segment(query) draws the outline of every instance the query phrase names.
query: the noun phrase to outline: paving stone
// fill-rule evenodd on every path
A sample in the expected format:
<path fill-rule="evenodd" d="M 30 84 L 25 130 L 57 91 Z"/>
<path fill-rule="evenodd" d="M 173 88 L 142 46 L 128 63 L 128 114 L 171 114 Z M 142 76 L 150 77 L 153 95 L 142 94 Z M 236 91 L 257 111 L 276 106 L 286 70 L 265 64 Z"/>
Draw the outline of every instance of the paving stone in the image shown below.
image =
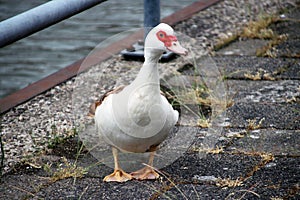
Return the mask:
<path fill-rule="evenodd" d="M 299 190 L 299 183 L 300 175 L 299 171 L 300 162 L 300 158 L 287 158 L 275 157 L 275 159 L 264 166 L 259 168 L 255 168 L 256 170 L 251 177 L 243 181 L 242 185 L 234 187 L 219 187 L 211 183 L 188 183 L 183 181 L 175 183 L 177 185 L 172 187 L 168 191 L 159 193 L 160 195 L 158 199 L 269 199 L 273 198 L 284 199 L 299 199 L 300 195 Z M 230 177 L 233 182 L 235 177 Z"/>
<path fill-rule="evenodd" d="M 65 179 L 61 181 L 51 184 L 51 187 L 47 187 L 42 189 L 38 192 L 35 195 L 32 199 L 95 199 L 133 199 L 137 200 L 142 199 L 149 199 L 151 196 L 161 185 L 158 181 L 149 181 L 143 182 L 137 181 L 133 181 L 122 183 L 104 183 L 101 179 L 97 178 L 86 178 L 82 179 Z"/>
<path fill-rule="evenodd" d="M 300 130 L 288 130 L 266 129 L 260 129 L 254 130 L 249 132 L 246 136 L 235 141 L 230 145 L 229 149 L 238 150 L 249 152 L 265 152 L 270 153 L 276 156 L 281 156 L 300 157 Z"/>
<path fill-rule="evenodd" d="M 300 79 L 300 65 L 299 60 L 295 59 L 284 59 L 272 58 L 250 57 L 245 56 L 241 57 L 229 56 L 223 57 L 215 57 L 214 59 L 221 72 L 225 76 L 229 79 L 249 79 L 246 75 L 254 75 L 254 76 L 258 74 L 258 81 L 263 79 L 268 80 L 275 78 L 276 79 Z"/>
<path fill-rule="evenodd" d="M 242 102 L 247 103 L 254 102 L 277 103 L 284 103 L 296 101 L 300 102 L 300 80 L 293 80 L 271 81 L 256 81 L 234 80 L 226 80 L 227 90 L 228 95 L 233 97 L 234 102 L 238 103 Z"/>
<path fill-rule="evenodd" d="M 268 58 L 248 56 L 216 56 L 212 58 L 219 71 L 217 75 L 221 75 L 227 79 L 241 79 L 252 80 L 249 76 L 257 76 L 257 80 L 262 80 L 285 79 L 300 79 L 300 64 L 298 59 L 283 58 Z M 187 65 L 179 71 L 184 75 L 189 75 L 193 76 L 202 75 L 201 73 L 198 73 L 192 65 Z"/>
<path fill-rule="evenodd" d="M 236 103 L 228 109 L 226 114 L 229 119 L 230 123 L 230 127 L 241 128 L 248 128 L 249 124 L 248 120 L 256 120 L 257 125 L 262 119 L 261 128 L 271 128 L 291 130 L 295 130 L 300 129 L 300 104 L 277 104 L 263 103 L 265 102 L 259 103 L 254 103 L 248 102 L 250 103 Z"/>
<path fill-rule="evenodd" d="M 42 185 L 46 185 L 48 180 L 47 179 L 37 175 L 37 174 L 32 173 L 28 174 L 24 173 L 17 173 L 19 174 L 14 174 L 5 176 L 5 183 L 1 183 L 0 188 L 0 199 L 25 199 L 29 197 L 33 197 L 36 192 Z"/>
<path fill-rule="evenodd" d="M 216 52 L 216 54 L 220 56 L 221 55 L 226 56 L 230 55 L 241 56 L 256 56 L 256 50 L 268 44 L 268 40 L 251 39 L 247 39 L 245 40 L 239 40 L 232 43 L 227 46 Z"/>
<path fill-rule="evenodd" d="M 102 164 L 95 165 L 95 159 L 88 155 L 78 160 L 77 167 L 91 167 L 83 178 L 68 178 L 52 183 L 50 179 L 51 175 L 46 172 L 43 168 L 37 169 L 33 168 L 29 165 L 22 165 L 20 169 L 16 169 L 16 172 L 5 176 L 5 184 L 2 184 L 0 188 L 1 198 L 2 194 L 7 199 L 81 199 L 118 199 L 126 197 L 128 195 L 128 199 L 148 199 L 157 189 L 161 187 L 161 183 L 159 180 L 155 181 L 131 181 L 124 183 L 105 183 L 102 181 L 104 176 L 112 172 L 112 169 Z M 44 158 L 44 161 L 50 165 L 53 172 L 57 169 L 61 162 L 52 163 Z M 68 159 L 68 162 L 74 163 L 74 160 Z M 136 194 L 133 197 L 132 194 Z"/>
<path fill-rule="evenodd" d="M 223 189 L 219 187 L 212 185 L 208 185 L 188 184 L 177 184 L 176 187 L 172 187 L 171 189 L 166 192 L 161 194 L 158 199 L 164 199 L 162 200 L 169 199 L 203 199 L 207 200 L 224 199 L 230 195 L 234 190 L 235 189 L 229 188 L 225 188 Z"/>
<path fill-rule="evenodd" d="M 225 187 L 221 188 L 211 184 L 179 183 L 163 194 L 157 199 L 191 199 L 273 199 L 277 198 L 280 199 L 299 199 L 300 195 L 299 191 L 300 169 L 300 158 L 275 158 L 275 160 L 260 168 L 253 174 L 253 176 L 243 182 L 241 186 L 233 187 Z M 233 177 L 231 180 L 235 180 Z"/>
<path fill-rule="evenodd" d="M 175 162 L 171 165 L 161 170 L 172 177 L 177 177 L 176 180 L 180 181 L 197 182 L 197 177 L 206 176 L 212 176 L 218 178 L 229 178 L 234 179 L 245 176 L 249 171 L 253 167 L 260 162 L 261 159 L 258 157 L 243 155 L 217 154 L 208 154 L 201 159 L 202 155 L 196 154 L 188 154 L 180 158 Z"/>
<path fill-rule="evenodd" d="M 289 57 L 294 58 L 292 57 L 299 58 L 300 56 L 300 39 L 299 35 L 300 29 L 300 23 L 298 19 L 300 18 L 300 14 L 299 9 L 283 15 L 282 21 L 272 24 L 269 28 L 273 30 L 276 34 L 281 35 L 285 35 L 289 38 L 274 47 L 276 48 L 270 49 L 272 53 L 277 57 Z M 248 56 L 256 56 L 256 51 L 269 44 L 271 40 L 255 39 L 241 39 L 231 43 L 225 47 L 215 53 L 219 55 L 227 56 L 229 55 Z"/>
<path fill-rule="evenodd" d="M 300 12 L 299 9 L 293 9 L 283 14 L 281 19 L 282 20 L 278 22 L 270 25 L 270 28 L 276 33 L 280 35 L 283 34 L 288 34 L 288 38 L 291 39 L 295 39 L 300 38 L 299 34 L 300 30 L 300 24 L 299 20 L 300 16 Z"/>
<path fill-rule="evenodd" d="M 300 38 L 296 38 L 298 39 L 288 40 L 284 42 L 283 42 L 276 46 L 276 53 L 275 53 L 277 57 L 291 57 L 300 58 Z M 299 25 L 300 27 L 300 22 Z"/>
<path fill-rule="evenodd" d="M 282 158 L 278 157 L 280 158 L 275 158 L 275 160 L 269 163 L 254 173 L 252 177 L 248 179 L 245 183 L 244 189 L 252 191 L 260 195 L 255 199 L 271 199 L 269 198 L 288 199 L 295 200 L 300 198 L 300 190 L 299 186 L 300 174 L 300 161 L 299 157 L 297 158 Z M 249 199 L 246 196 L 245 199 Z"/>
<path fill-rule="evenodd" d="M 228 98 L 234 100 L 234 102 L 258 102 L 279 103 L 296 102 L 300 102 L 300 80 L 288 80 L 268 81 L 264 80 L 258 81 L 253 81 L 232 79 L 228 79 L 222 82 L 224 83 L 218 82 L 219 86 L 210 89 L 214 90 L 214 94 L 218 93 L 224 93 L 217 95 L 221 98 L 224 98 L 225 94 L 226 94 Z M 194 87 L 192 86 L 198 85 L 205 84 L 199 75 L 198 77 L 187 75 L 180 75 L 172 78 L 167 81 L 172 90 L 176 94 L 185 91 L 187 92 Z M 220 89 L 218 92 L 216 89 Z"/>

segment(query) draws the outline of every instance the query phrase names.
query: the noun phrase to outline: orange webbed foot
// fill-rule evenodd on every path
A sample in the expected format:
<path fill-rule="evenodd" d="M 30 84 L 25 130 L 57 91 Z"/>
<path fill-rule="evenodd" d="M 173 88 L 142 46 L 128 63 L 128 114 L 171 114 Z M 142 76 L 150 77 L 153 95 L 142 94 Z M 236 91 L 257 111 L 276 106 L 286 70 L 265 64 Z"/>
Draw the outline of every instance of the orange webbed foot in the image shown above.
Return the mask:
<path fill-rule="evenodd" d="M 139 180 L 154 180 L 159 178 L 159 174 L 156 172 L 155 171 L 155 170 L 150 167 L 147 166 L 137 171 L 131 173 L 132 177 Z"/>
<path fill-rule="evenodd" d="M 116 169 L 112 174 L 105 176 L 106 177 L 102 180 L 105 182 L 125 182 L 132 179 L 133 178 L 132 175 L 129 174 L 125 172 L 121 169 Z"/>

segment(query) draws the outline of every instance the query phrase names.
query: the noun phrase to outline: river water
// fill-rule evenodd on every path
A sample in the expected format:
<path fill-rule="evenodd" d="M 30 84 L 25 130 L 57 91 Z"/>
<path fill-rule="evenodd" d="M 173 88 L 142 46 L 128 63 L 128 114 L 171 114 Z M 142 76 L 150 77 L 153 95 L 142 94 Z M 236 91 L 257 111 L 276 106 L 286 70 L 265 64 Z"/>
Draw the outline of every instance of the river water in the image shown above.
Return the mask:
<path fill-rule="evenodd" d="M 6 47 L 0 49 L 0 98 L 8 95 L 76 61 L 87 55 L 99 43 L 109 37 L 121 32 L 135 28 L 143 27 L 143 0 L 108 0 L 108 1 L 46 29 Z M 37 6 L 47 2 L 47 0 L 0 0 L 0 21 L 1 21 Z M 161 17 L 165 17 L 195 1 L 196 0 L 161 0 Z"/>

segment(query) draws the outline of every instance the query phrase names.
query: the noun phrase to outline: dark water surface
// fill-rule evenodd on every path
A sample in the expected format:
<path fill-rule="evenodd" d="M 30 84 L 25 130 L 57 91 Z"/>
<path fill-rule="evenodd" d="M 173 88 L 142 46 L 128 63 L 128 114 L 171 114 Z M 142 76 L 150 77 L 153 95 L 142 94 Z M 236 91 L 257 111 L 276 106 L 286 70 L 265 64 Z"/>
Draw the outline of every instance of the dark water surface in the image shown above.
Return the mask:
<path fill-rule="evenodd" d="M 87 55 L 99 43 L 109 37 L 118 33 L 134 28 L 142 27 L 143 23 L 143 0 L 109 0 L 101 4 L 60 23 L 48 28 L 29 37 L 21 40 L 9 46 L 0 49 L 0 98 L 12 93 L 62 68 Z M 48 1 L 46 0 L 0 0 L 0 21 L 8 18 L 30 9 Z M 197 0 L 161 0 L 161 17 L 165 17 Z"/>

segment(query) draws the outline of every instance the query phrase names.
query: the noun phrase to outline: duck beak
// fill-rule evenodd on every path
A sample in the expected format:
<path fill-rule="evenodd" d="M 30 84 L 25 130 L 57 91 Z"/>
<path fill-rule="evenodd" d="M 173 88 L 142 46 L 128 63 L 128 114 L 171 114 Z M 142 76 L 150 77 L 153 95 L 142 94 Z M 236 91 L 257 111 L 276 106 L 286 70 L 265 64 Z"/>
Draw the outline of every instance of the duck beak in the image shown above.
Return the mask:
<path fill-rule="evenodd" d="M 183 48 L 178 41 L 172 41 L 170 46 L 167 47 L 168 50 L 180 55 L 185 55 L 185 57 L 188 53 L 187 49 Z"/>

